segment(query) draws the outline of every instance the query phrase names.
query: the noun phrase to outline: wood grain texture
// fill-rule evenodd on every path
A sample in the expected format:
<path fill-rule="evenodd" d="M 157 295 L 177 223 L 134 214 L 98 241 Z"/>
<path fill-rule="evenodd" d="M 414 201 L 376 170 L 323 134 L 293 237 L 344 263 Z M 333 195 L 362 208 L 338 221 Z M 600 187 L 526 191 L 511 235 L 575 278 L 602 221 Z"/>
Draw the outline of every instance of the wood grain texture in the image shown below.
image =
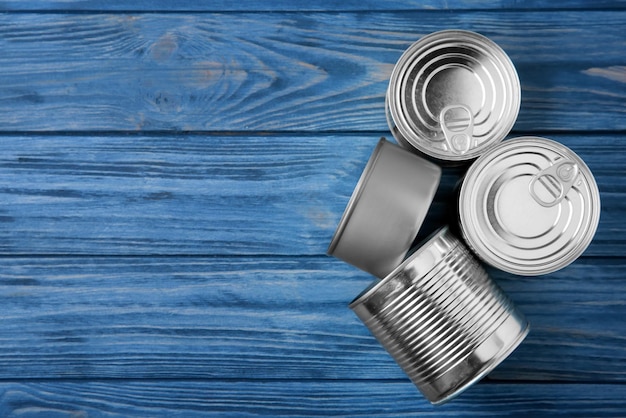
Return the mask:
<path fill-rule="evenodd" d="M 387 129 L 384 113 L 384 95 L 393 65 L 408 46 L 426 33 L 449 28 L 471 29 L 487 35 L 502 46 L 517 66 L 522 85 L 522 107 L 515 129 L 519 131 L 556 130 L 625 130 L 624 105 L 626 98 L 626 62 L 622 51 L 626 38 L 626 11 L 563 11 L 558 14 L 558 29 L 551 14 L 543 12 L 441 12 L 321 13 L 91 14 L 0 14 L 0 66 L 0 131 L 257 131 L 379 131 Z"/>
<path fill-rule="evenodd" d="M 154 136 L 5 136 L 0 143 L 0 224 L 0 253 L 8 255 L 23 254 L 175 254 L 234 255 L 249 254 L 315 255 L 324 254 L 351 194 L 378 139 L 377 135 L 320 135 L 306 136 L 215 136 L 193 135 Z M 623 135 L 550 135 L 574 150 L 588 163 L 599 185 L 603 206 L 599 229 L 586 255 L 623 255 L 626 250 L 626 228 L 623 222 L 625 215 L 626 148 Z M 447 169 L 420 237 L 448 222 L 454 187 L 463 171 Z"/>
<path fill-rule="evenodd" d="M 626 188 L 626 56 L 626 1 L 403 0 L 291 1 L 0 0 L 0 347 L 0 416 L 40 417 L 203 416 L 572 416 L 625 416 L 626 407 L 626 275 Z M 524 343 L 485 379 L 448 406 L 432 408 L 346 305 L 374 279 L 323 253 L 379 135 L 389 136 L 384 114 L 384 96 L 391 69 L 403 51 L 423 34 L 450 28 L 476 30 L 500 43 L 516 65 L 522 85 L 522 107 L 512 135 L 537 134 L 553 138 L 572 148 L 588 163 L 599 185 L 603 208 L 598 233 L 585 255 L 567 268 L 544 277 L 520 278 L 491 269 L 491 275 L 528 316 L 533 328 Z M 449 220 L 454 187 L 464 170 L 447 168 L 420 238 Z"/>
<path fill-rule="evenodd" d="M 0 380 L 19 377 L 29 379 L 79 378 L 218 379 L 295 379 L 407 379 L 400 369 L 346 305 L 372 282 L 373 278 L 329 257 L 232 257 L 206 258 L 186 257 L 4 258 L 0 280 Z M 623 272 L 626 267 L 624 259 L 585 258 L 556 273 L 542 277 L 522 278 L 495 271 L 491 275 L 529 317 L 533 329 L 523 344 L 491 374 L 492 379 L 514 381 L 626 382 L 626 333 Z"/>
<path fill-rule="evenodd" d="M 580 384 L 561 385 L 531 384 L 478 384 L 449 404 L 434 408 L 423 399 L 411 383 L 371 381 L 325 382 L 255 381 L 210 381 L 173 381 L 151 382 L 140 381 L 88 382 L 0 383 L 0 414 L 5 417 L 40 416 L 65 417 L 174 417 L 237 416 L 247 417 L 270 416 L 415 417 L 502 417 L 551 417 L 556 416 L 579 417 L 599 416 L 606 417 L 622 417 L 626 406 L 625 385 L 602 385 Z"/>
<path fill-rule="evenodd" d="M 497 9 L 502 11 L 513 10 L 530 10 L 537 9 L 544 10 L 563 9 L 564 3 L 547 0 L 530 0 L 521 2 L 514 0 L 346 0 L 339 2 L 331 0 L 312 0 L 305 2 L 298 2 L 291 0 L 257 1 L 234 2 L 226 0 L 199 1 L 195 0 L 52 0 L 1 0 L 0 11 L 98 11 L 137 11 L 153 12 L 157 11 L 184 12 L 270 11 L 279 12 L 291 11 L 300 12 L 314 11 L 319 12 L 354 11 L 425 10 L 456 10 Z M 570 9 L 626 9 L 626 2 L 622 0 L 569 0 L 565 6 Z"/>

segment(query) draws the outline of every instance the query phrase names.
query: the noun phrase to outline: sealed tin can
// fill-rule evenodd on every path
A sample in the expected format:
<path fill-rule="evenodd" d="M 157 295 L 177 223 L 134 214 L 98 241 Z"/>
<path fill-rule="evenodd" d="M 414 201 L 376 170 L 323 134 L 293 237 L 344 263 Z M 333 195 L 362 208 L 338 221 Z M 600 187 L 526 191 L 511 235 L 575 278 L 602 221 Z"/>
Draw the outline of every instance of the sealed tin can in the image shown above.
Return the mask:
<path fill-rule="evenodd" d="M 400 58 L 393 69 L 386 97 L 387 122 L 398 143 L 440 160 L 461 161 L 473 159 L 504 139 L 514 125 L 520 108 L 521 94 L 520 82 L 512 62 L 503 50 L 491 40 L 477 33 L 460 30 L 446 30 L 426 35 L 409 47 Z"/>
<path fill-rule="evenodd" d="M 518 346 L 528 333 L 529 324 L 523 315 L 458 239 L 445 227 L 434 234 L 396 269 L 382 280 L 375 282 L 350 304 L 351 308 L 431 403 L 441 404 L 457 395 L 491 371 Z"/>
<path fill-rule="evenodd" d="M 329 246 L 327 253 L 376 276 L 382 278 L 401 263 L 415 239 L 432 201 L 441 177 L 441 169 L 436 165 L 382 138 L 372 154 L 353 192 Z"/>
<path fill-rule="evenodd" d="M 548 139 L 536 137 L 522 137 L 506 141 L 482 156 L 469 169 L 461 187 L 459 198 L 459 215 L 462 234 L 466 241 L 478 256 L 487 263 L 506 271 L 521 275 L 538 275 L 553 272 L 570 264 L 588 247 L 596 231 L 600 214 L 600 196 L 594 177 L 582 159 L 564 145 Z"/>

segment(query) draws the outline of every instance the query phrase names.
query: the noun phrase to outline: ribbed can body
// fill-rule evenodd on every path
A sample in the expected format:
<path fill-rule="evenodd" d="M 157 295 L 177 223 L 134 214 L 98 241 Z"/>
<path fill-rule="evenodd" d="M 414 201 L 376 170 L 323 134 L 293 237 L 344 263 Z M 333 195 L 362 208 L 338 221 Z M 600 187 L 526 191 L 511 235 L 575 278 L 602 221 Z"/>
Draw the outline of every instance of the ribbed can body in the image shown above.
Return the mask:
<path fill-rule="evenodd" d="M 445 228 L 382 281 L 366 291 L 350 305 L 353 310 L 427 398 L 433 403 L 442 403 L 454 396 L 486 374 L 509 354 L 523 339 L 528 331 L 528 324 L 525 318 L 463 245 Z"/>

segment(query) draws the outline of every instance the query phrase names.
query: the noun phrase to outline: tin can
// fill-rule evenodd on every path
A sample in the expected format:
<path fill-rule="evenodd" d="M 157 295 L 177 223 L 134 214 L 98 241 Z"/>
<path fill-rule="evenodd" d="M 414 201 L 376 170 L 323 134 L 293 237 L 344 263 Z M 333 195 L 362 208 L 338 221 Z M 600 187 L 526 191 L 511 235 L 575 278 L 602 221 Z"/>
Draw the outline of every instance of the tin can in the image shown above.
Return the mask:
<path fill-rule="evenodd" d="M 539 275 L 553 272 L 568 265 L 581 255 L 591 242 L 598 225 L 600 213 L 600 200 L 599 191 L 592 173 L 580 157 L 564 145 L 548 139 L 537 137 L 522 137 L 506 141 L 482 156 L 469 169 L 461 187 L 459 198 L 459 215 L 462 234 L 466 241 L 478 256 L 487 263 L 500 269 L 519 275 Z"/>
<path fill-rule="evenodd" d="M 432 201 L 441 178 L 441 169 L 436 165 L 382 138 L 373 152 L 354 190 L 328 248 L 327 253 L 380 278 L 384 277 L 402 262 L 415 239 Z"/>
<path fill-rule="evenodd" d="M 518 346 L 528 333 L 529 324 L 523 315 L 458 239 L 445 227 L 437 232 L 383 280 L 375 282 L 351 303 L 350 307 L 400 366 L 426 398 L 433 404 L 441 404 L 451 399 L 490 372 Z"/>
<path fill-rule="evenodd" d="M 393 135 L 399 143 L 436 159 L 459 162 L 475 158 L 505 138 L 515 123 L 520 108 L 521 90 L 519 79 L 513 64 L 504 51 L 491 40 L 477 33 L 460 30 L 445 30 L 424 36 L 405 51 L 393 69 L 386 97 L 387 120 Z"/>

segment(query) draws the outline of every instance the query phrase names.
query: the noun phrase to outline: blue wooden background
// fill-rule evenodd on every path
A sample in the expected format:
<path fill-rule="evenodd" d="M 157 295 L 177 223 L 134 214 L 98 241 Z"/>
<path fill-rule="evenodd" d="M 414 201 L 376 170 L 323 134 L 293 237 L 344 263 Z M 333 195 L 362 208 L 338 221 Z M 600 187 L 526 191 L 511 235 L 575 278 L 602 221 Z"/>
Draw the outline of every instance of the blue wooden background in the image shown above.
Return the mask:
<path fill-rule="evenodd" d="M 626 416 L 626 1 L 399 0 L 211 1 L 0 0 L 0 415 L 25 417 L 266 415 L 271 416 Z M 324 253 L 360 173 L 380 136 L 390 137 L 384 115 L 384 94 L 392 67 L 404 50 L 422 35 L 450 27 L 477 31 L 500 43 L 516 65 L 522 83 L 522 107 L 511 136 L 530 134 L 556 139 L 576 151 L 592 168 L 601 191 L 603 210 L 596 238 L 582 258 L 567 268 L 543 277 L 522 278 L 491 270 L 492 275 L 526 313 L 534 327 L 524 343 L 486 379 L 449 404 L 435 408 L 429 405 L 346 305 L 373 279 Z M 460 169 L 447 169 L 420 238 L 444 223 Z"/>

